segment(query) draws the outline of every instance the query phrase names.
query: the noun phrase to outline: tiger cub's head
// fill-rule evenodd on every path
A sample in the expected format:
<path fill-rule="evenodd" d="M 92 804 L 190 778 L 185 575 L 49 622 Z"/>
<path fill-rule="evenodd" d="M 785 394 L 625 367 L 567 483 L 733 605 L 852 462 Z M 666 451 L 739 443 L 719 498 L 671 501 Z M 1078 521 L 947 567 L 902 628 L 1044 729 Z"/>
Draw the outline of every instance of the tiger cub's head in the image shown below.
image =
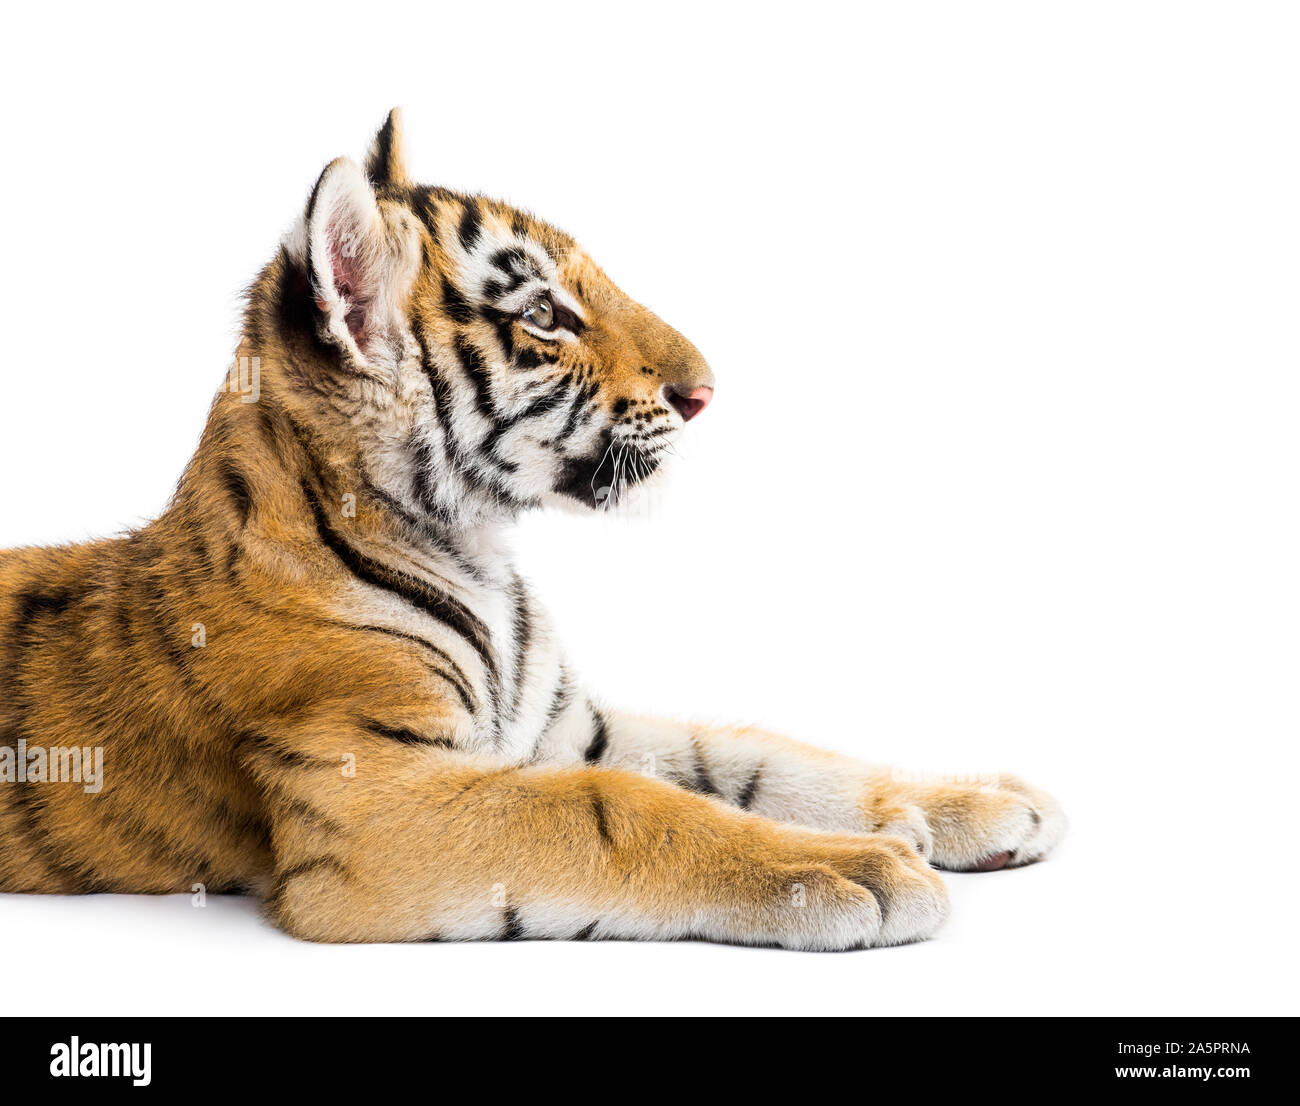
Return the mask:
<path fill-rule="evenodd" d="M 364 168 L 345 158 L 328 164 L 312 191 L 304 215 L 262 278 L 250 312 L 248 352 L 272 333 L 279 351 L 277 388 L 331 434 L 355 438 L 354 458 L 378 487 L 412 508 L 461 522 L 556 500 L 602 508 L 655 474 L 686 423 L 704 409 L 713 395 L 713 374 L 693 344 L 619 289 L 567 234 L 498 201 L 411 183 L 404 168 L 399 116 L 395 110 L 375 138 Z"/>

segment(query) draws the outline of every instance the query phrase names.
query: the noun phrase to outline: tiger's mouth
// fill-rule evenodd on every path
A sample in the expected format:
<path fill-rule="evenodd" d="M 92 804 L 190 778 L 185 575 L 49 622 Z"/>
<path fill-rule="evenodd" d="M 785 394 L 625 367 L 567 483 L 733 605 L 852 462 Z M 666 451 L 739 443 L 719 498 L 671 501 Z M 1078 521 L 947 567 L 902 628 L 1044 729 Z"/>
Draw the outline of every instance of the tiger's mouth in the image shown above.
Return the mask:
<path fill-rule="evenodd" d="M 623 501 L 632 489 L 645 483 L 659 471 L 670 446 L 664 434 L 648 439 L 644 436 L 616 436 L 608 429 L 601 436 L 591 454 L 583 458 L 568 460 L 555 485 L 556 492 L 591 509 L 608 509 Z"/>

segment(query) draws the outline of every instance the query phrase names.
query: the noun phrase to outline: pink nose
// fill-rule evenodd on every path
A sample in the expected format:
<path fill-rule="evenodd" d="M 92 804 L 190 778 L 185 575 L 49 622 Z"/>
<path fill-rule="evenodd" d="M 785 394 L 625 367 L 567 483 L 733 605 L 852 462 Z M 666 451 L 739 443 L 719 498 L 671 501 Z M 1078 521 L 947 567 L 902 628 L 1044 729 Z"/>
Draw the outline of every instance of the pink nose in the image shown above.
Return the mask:
<path fill-rule="evenodd" d="M 712 399 L 714 391 L 713 387 L 703 386 L 695 388 L 688 394 L 679 393 L 672 385 L 665 385 L 665 395 L 668 401 L 681 416 L 683 420 L 688 422 L 702 412 Z"/>

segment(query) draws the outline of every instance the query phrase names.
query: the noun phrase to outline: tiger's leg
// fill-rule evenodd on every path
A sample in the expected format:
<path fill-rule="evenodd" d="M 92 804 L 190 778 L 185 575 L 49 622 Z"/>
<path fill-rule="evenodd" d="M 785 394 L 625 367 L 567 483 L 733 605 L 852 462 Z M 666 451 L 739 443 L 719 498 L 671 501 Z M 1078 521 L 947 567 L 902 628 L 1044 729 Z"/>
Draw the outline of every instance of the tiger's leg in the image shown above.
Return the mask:
<path fill-rule="evenodd" d="M 610 711 L 592 712 L 596 722 L 586 752 L 587 761 L 657 776 L 697 792 L 716 795 L 733 804 L 769 818 L 837 832 L 891 834 L 905 837 L 938 866 L 952 870 L 985 870 L 1028 863 L 1045 856 L 1063 836 L 1066 821 L 1056 800 L 1008 775 L 949 781 L 908 775 L 809 746 L 754 728 L 693 727 L 679 723 Z"/>
<path fill-rule="evenodd" d="M 908 843 L 893 837 L 828 834 L 775 823 L 658 781 L 610 769 L 523 767 L 474 760 L 441 750 L 414 749 L 402 764 L 371 772 L 359 761 L 355 778 L 340 779 L 334 760 L 296 757 L 277 766 L 271 811 L 277 873 L 267 906 L 271 917 L 294 936 L 323 941 L 413 941 L 434 939 L 577 938 L 663 939 L 688 937 L 816 950 L 894 944 L 925 938 L 939 926 L 948 911 L 943 883 Z"/>

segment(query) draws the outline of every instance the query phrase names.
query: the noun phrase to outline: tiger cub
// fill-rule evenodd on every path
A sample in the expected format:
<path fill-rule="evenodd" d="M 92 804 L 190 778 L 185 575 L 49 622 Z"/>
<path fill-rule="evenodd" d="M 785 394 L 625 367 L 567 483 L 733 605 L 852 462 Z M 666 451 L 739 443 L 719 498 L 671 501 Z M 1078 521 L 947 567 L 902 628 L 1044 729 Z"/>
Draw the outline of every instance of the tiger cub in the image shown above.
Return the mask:
<path fill-rule="evenodd" d="M 260 895 L 271 920 L 299 938 L 334 942 L 538 938 L 687 938 L 822 950 L 912 942 L 932 935 L 947 914 L 945 886 L 932 867 L 984 871 L 1039 860 L 1061 839 L 1065 822 L 1055 801 L 1011 776 L 929 783 L 753 729 L 692 726 L 610 710 L 588 694 L 566 662 L 543 609 L 516 571 L 499 535 L 521 513 L 552 502 L 604 509 L 656 476 L 674 442 L 711 401 L 715 377 L 693 344 L 620 290 L 568 235 L 505 204 L 408 180 L 396 111 L 375 137 L 364 168 L 344 158 L 324 168 L 293 231 L 251 286 L 237 358 L 173 499 L 157 522 L 110 541 L 0 553 L 0 891 L 170 893 L 202 889 Z"/>

